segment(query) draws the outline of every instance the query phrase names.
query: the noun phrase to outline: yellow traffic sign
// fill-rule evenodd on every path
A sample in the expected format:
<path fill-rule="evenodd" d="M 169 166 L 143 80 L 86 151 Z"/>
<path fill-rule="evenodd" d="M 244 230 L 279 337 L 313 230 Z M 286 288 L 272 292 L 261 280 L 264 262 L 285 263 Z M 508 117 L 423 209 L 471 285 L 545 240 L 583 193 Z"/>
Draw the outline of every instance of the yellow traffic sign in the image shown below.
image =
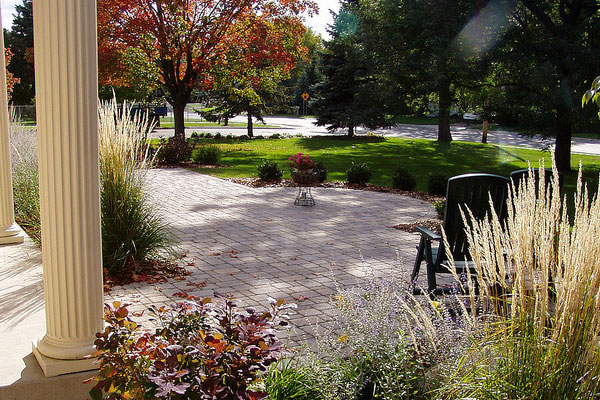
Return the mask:
<path fill-rule="evenodd" d="M 303 100 L 306 101 L 307 101 L 309 97 L 310 97 L 308 92 L 306 91 L 304 91 L 301 96 L 302 96 Z"/>

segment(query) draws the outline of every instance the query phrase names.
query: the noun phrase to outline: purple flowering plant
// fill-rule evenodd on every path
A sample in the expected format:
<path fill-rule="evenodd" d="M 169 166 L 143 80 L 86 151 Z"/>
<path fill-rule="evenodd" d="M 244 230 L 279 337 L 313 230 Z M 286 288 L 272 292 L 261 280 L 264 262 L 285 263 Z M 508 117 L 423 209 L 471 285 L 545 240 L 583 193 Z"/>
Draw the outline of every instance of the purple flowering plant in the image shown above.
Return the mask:
<path fill-rule="evenodd" d="M 316 163 L 312 160 L 311 160 L 309 154 L 299 153 L 289 157 L 287 163 L 290 168 L 295 169 L 301 172 L 305 172 L 311 169 L 316 168 Z"/>

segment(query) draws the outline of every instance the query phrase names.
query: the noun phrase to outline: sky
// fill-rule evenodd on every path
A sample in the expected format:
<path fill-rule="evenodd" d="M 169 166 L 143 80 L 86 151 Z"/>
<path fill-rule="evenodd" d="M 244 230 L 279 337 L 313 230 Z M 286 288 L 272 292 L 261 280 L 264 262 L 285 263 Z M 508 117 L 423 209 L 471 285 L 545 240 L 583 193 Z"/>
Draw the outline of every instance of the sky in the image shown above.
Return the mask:
<path fill-rule="evenodd" d="M 339 10 L 339 4 L 338 0 L 315 0 L 319 7 L 319 14 L 307 19 L 306 24 L 321 35 L 324 39 L 328 37 L 326 30 L 327 25 L 332 23 L 332 19 L 330 9 L 336 12 Z M 10 28 L 12 24 L 12 16 L 14 12 L 14 5 L 22 3 L 22 0 L 1 0 L 2 24 L 3 28 Z"/>

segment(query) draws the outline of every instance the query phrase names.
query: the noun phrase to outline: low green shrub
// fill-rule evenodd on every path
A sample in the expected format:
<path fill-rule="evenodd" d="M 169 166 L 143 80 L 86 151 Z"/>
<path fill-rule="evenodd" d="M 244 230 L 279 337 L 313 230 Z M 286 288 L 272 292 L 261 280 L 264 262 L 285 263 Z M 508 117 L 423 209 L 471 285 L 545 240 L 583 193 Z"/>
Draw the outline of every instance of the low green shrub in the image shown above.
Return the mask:
<path fill-rule="evenodd" d="M 432 195 L 445 196 L 447 188 L 448 178 L 445 174 L 433 174 L 428 177 L 428 193 Z"/>
<path fill-rule="evenodd" d="M 209 132 L 206 132 L 204 136 L 204 137 L 209 139 L 212 138 L 213 138 L 213 134 Z"/>
<path fill-rule="evenodd" d="M 393 187 L 397 189 L 408 191 L 413 191 L 416 187 L 417 182 L 415 177 L 409 172 L 407 168 L 403 167 L 397 167 L 392 177 Z"/>
<path fill-rule="evenodd" d="M 216 134 L 215 132 L 214 139 L 220 139 L 222 138 L 222 134 L 220 132 L 217 132 Z"/>
<path fill-rule="evenodd" d="M 437 213 L 437 217 L 442 220 L 444 219 L 446 202 L 443 200 L 439 201 L 437 201 L 433 202 L 433 205 Z"/>
<path fill-rule="evenodd" d="M 272 139 L 281 139 L 282 135 L 281 137 L 281 134 L 277 133 L 272 134 L 269 138 Z"/>
<path fill-rule="evenodd" d="M 317 161 L 319 162 L 316 162 L 316 166 L 315 170 L 318 172 L 319 176 L 319 182 L 323 182 L 326 181 L 328 173 L 328 171 L 325 165 L 321 161 Z"/>
<path fill-rule="evenodd" d="M 346 171 L 347 177 L 347 182 L 351 184 L 364 185 L 369 181 L 372 175 L 371 169 L 366 163 L 362 163 L 358 164 L 353 163 L 351 167 Z"/>
<path fill-rule="evenodd" d="M 253 138 L 256 140 L 261 140 L 266 138 L 262 135 L 258 135 Z"/>
<path fill-rule="evenodd" d="M 193 151 L 192 156 L 192 161 L 196 163 L 208 165 L 216 165 L 219 161 L 222 154 L 221 150 L 218 146 L 212 145 L 203 145 Z"/>
<path fill-rule="evenodd" d="M 231 134 L 227 134 L 225 137 L 225 139 L 230 140 L 234 139 L 234 136 Z"/>
<path fill-rule="evenodd" d="M 104 393 L 107 399 L 125 398 L 136 399 L 263 399 L 266 393 L 250 389 L 250 385 L 278 358 L 281 346 L 275 334 L 279 326 L 287 325 L 285 312 L 293 306 L 281 300 L 270 299 L 270 310 L 258 312 L 249 308 L 241 312 L 231 297 L 213 302 L 210 298 L 200 299 L 190 296 L 186 302 L 159 308 L 151 307 L 150 312 L 155 316 L 160 326 L 152 333 L 143 330 L 129 318 L 129 310 L 117 302 L 105 309 L 106 329 L 96 334 L 95 345 L 98 351 L 99 371 L 89 395 L 95 400 L 102 399 Z"/>
<path fill-rule="evenodd" d="M 166 165 L 176 164 L 187 161 L 190 159 L 192 152 L 192 146 L 185 140 L 173 137 L 167 139 L 161 138 L 159 142 L 159 148 L 156 154 L 156 160 L 159 164 Z"/>
<path fill-rule="evenodd" d="M 251 138 L 247 135 L 241 135 L 240 137 L 239 135 L 239 140 L 248 140 Z"/>
<path fill-rule="evenodd" d="M 278 164 L 274 162 L 264 159 L 262 163 L 257 167 L 258 175 L 260 179 L 268 181 L 278 181 L 282 179 L 283 175 L 283 170 L 279 168 Z"/>

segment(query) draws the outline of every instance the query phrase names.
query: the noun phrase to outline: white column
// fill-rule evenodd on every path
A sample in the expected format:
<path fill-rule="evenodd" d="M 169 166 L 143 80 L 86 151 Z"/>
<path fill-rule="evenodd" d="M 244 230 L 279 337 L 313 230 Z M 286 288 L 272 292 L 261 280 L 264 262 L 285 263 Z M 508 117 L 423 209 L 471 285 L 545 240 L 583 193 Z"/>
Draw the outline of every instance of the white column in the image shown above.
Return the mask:
<path fill-rule="evenodd" d="M 4 44 L 3 35 L 0 34 L 0 121 L 0 244 L 22 243 L 24 239 L 21 229 L 15 224 L 14 215 L 14 208 L 11 173 L 11 165 L 9 135 L 9 122 L 7 100 L 6 73 L 6 69 L 4 54 Z M 0 33 L 2 32 L 1 19 L 0 13 Z"/>
<path fill-rule="evenodd" d="M 95 333 L 103 329 L 103 293 L 101 247 L 97 114 L 97 61 L 96 0 L 34 0 L 33 5 L 34 23 L 37 124 L 39 141 L 40 200 L 42 229 L 44 284 L 47 334 L 34 345 L 34 352 L 47 377 L 94 368 L 87 356 L 94 353 Z"/>

